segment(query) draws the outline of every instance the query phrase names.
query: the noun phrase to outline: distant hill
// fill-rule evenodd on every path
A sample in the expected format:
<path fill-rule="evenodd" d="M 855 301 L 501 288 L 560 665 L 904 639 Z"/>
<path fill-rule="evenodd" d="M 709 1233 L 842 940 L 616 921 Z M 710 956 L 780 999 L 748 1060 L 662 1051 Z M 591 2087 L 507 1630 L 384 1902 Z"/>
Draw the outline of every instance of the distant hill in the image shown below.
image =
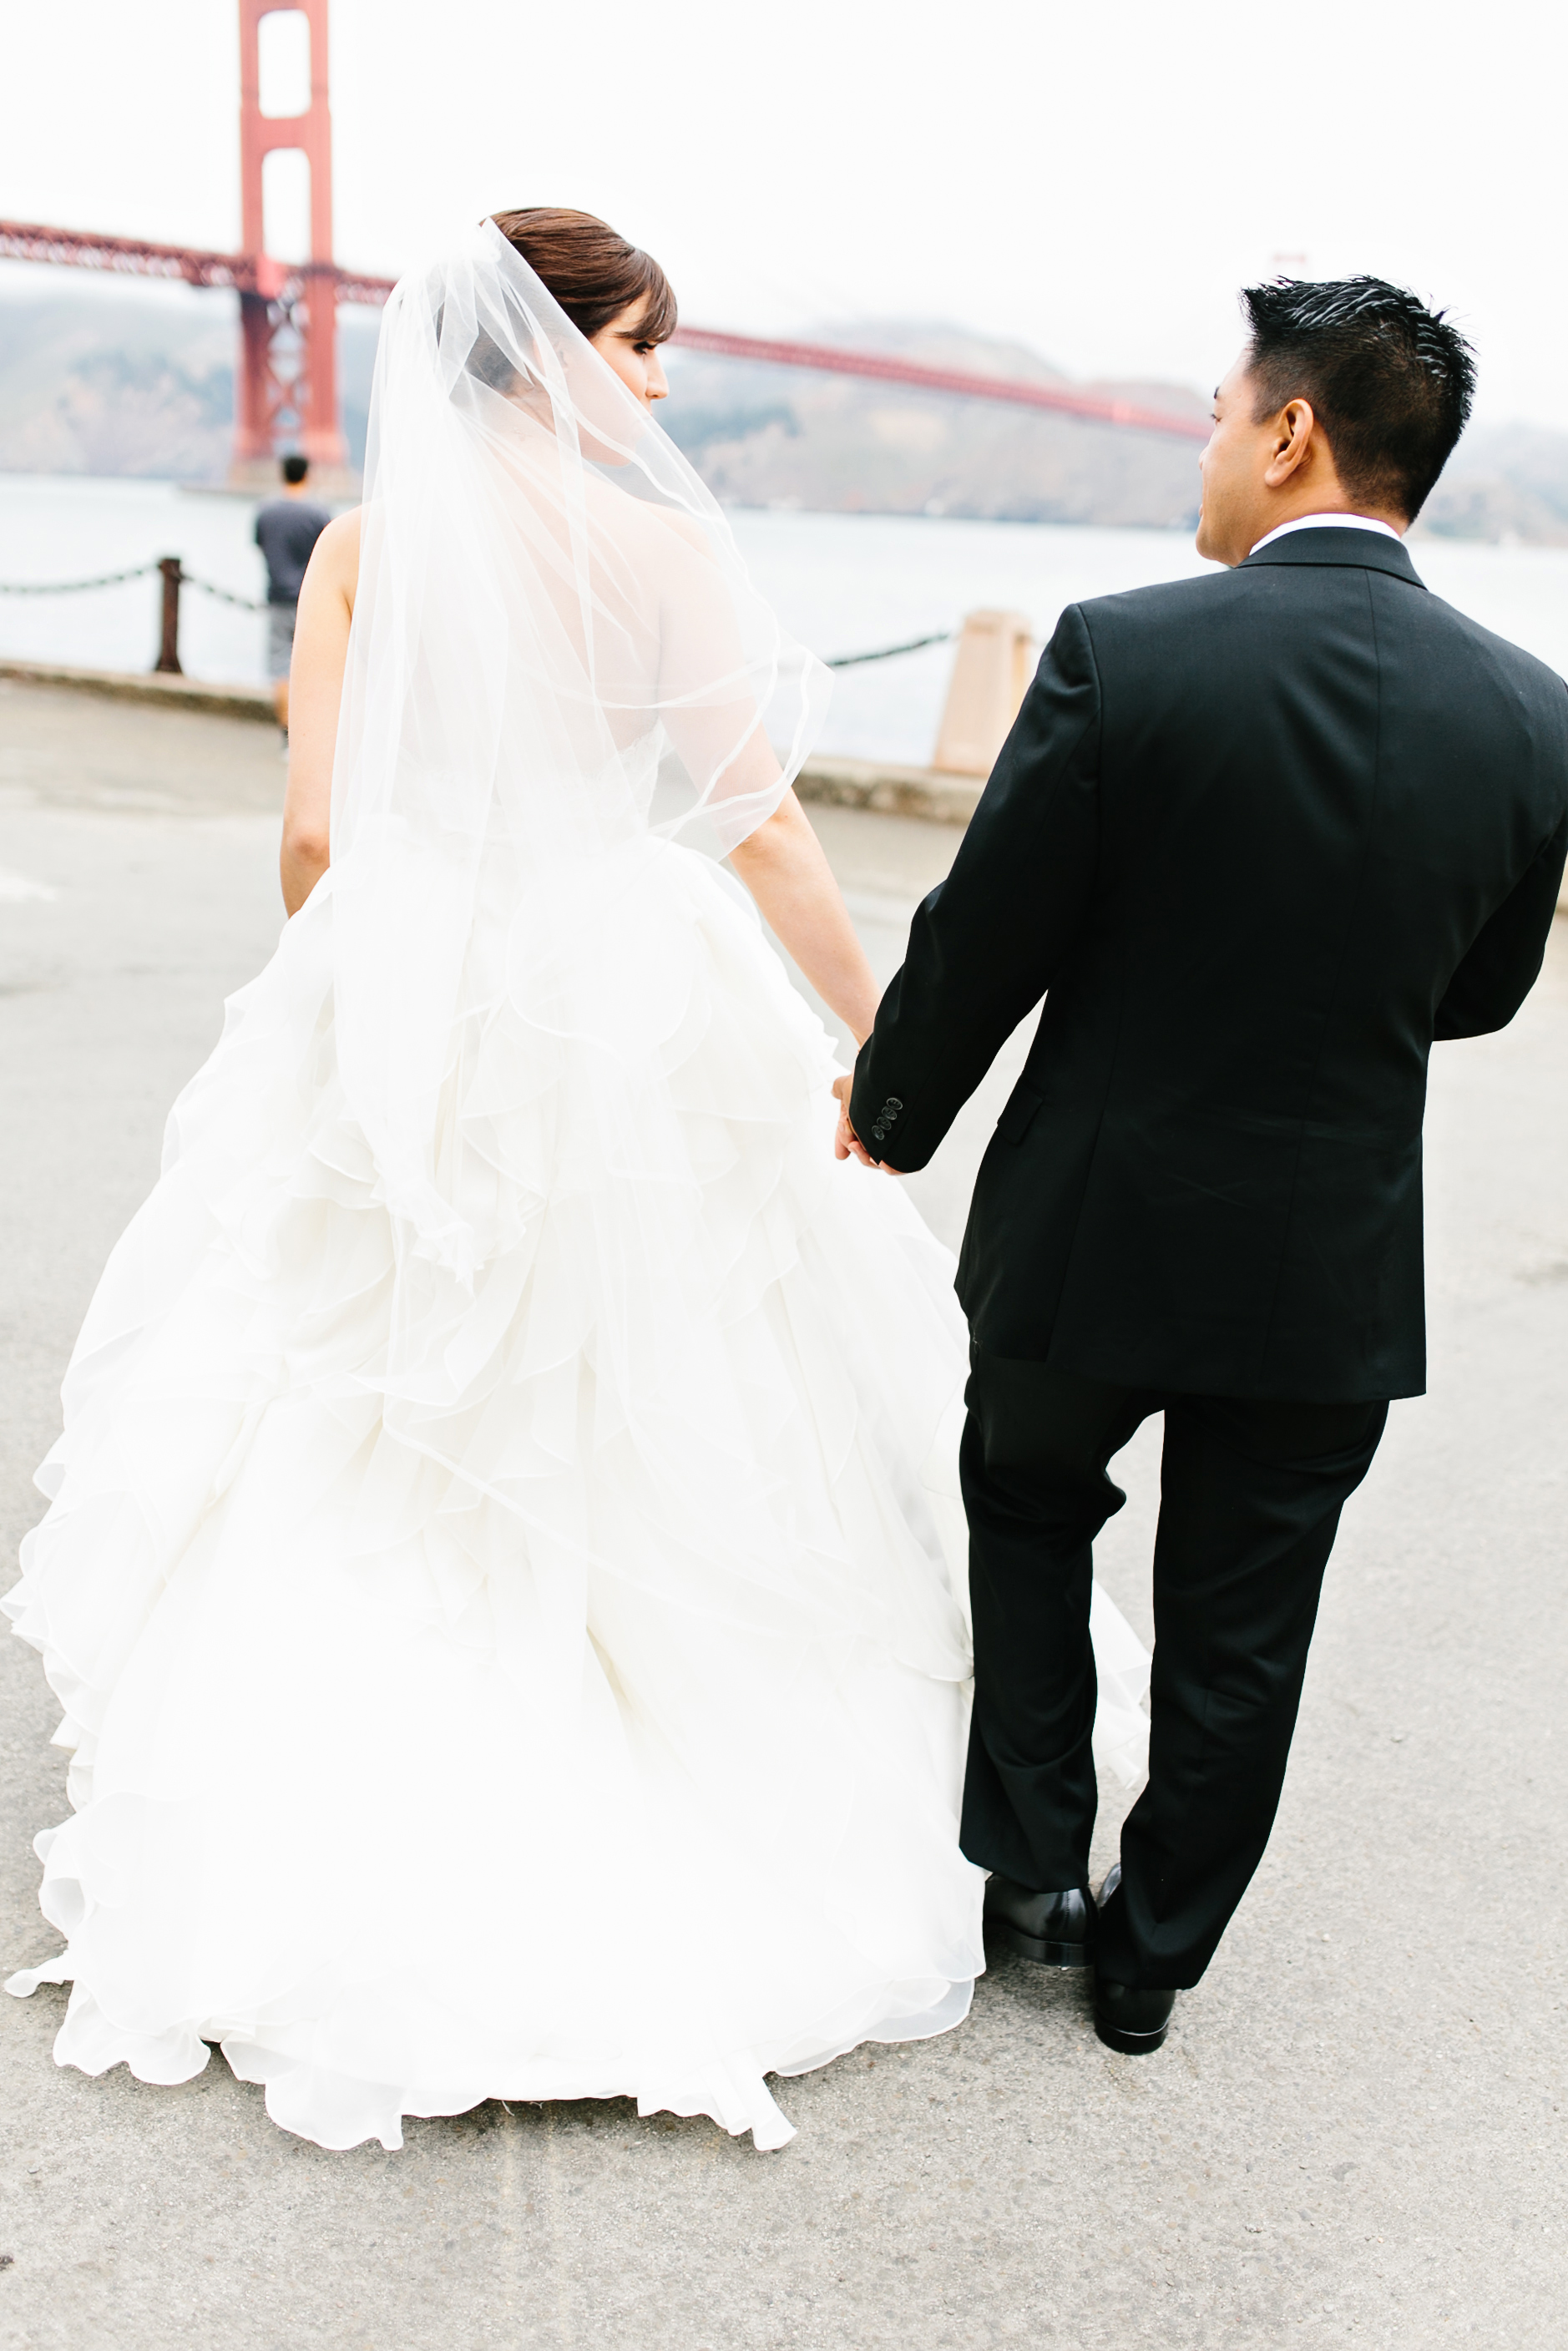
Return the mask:
<path fill-rule="evenodd" d="M 0 471 L 139 476 L 189 482 L 221 482 L 227 470 L 233 434 L 235 346 L 238 331 L 232 296 L 95 287 L 84 298 L 50 290 L 35 298 L 9 290 L 0 301 Z M 340 329 L 340 374 L 345 429 L 355 465 L 362 465 L 377 321 L 372 314 L 344 312 Z"/>
<path fill-rule="evenodd" d="M 1186 525 L 1197 511 L 1197 443 L 870 381 L 699 357 L 676 350 L 670 359 L 672 397 L 662 420 L 723 500 L 741 504 L 1039 521 Z M 1065 387 L 1071 380 L 1022 345 L 977 337 L 944 326 L 867 322 L 816 338 L 940 366 Z M 1159 383 L 1073 386 L 1119 395 L 1187 416 L 1203 417 L 1206 403 L 1187 387 Z"/>
<path fill-rule="evenodd" d="M 1523 423 L 1474 428 L 1465 436 L 1418 520 L 1417 530 L 1441 536 L 1503 543 L 1568 545 L 1568 435 Z"/>
<path fill-rule="evenodd" d="M 669 355 L 672 395 L 661 419 L 723 501 L 742 505 L 1059 522 L 1190 528 L 1198 505 L 1196 443 L 863 380 L 706 358 L 676 350 Z M 51 285 L 36 298 L 11 275 L 0 296 L 0 470 L 221 481 L 227 467 L 232 428 L 235 325 L 231 297 L 96 285 L 79 294 Z M 1568 434 L 1515 424 L 1472 431 L 1457 453 L 1417 527 L 1446 537 L 1568 545 Z M 1026 346 L 934 323 L 869 321 L 819 331 L 815 338 L 924 362 L 1063 385 L 1073 381 Z M 350 309 L 340 320 L 340 368 L 345 426 L 354 465 L 362 464 L 377 319 Z M 1074 386 L 1194 418 L 1207 415 L 1207 399 L 1186 385 L 1141 381 Z"/>

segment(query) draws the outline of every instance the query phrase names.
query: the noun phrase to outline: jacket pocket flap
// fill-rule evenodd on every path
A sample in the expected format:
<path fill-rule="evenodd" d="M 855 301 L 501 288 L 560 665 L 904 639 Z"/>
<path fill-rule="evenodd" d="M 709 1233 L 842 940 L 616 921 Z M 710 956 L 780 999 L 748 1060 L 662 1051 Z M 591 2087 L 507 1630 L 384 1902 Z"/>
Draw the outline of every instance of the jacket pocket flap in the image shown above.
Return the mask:
<path fill-rule="evenodd" d="M 1041 1106 L 1043 1096 L 1038 1089 L 1025 1081 L 1020 1081 L 1015 1087 L 997 1122 L 997 1132 L 1007 1141 L 1015 1144 L 1022 1142 L 1036 1113 Z"/>

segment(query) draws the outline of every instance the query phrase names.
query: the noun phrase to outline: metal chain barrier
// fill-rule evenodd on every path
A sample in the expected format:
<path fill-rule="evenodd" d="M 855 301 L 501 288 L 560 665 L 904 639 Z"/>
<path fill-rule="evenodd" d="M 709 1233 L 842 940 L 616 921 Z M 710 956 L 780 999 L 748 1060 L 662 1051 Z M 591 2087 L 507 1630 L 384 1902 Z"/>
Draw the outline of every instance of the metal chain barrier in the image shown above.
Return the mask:
<path fill-rule="evenodd" d="M 162 567 L 156 561 L 95 579 L 68 582 L 0 583 L 0 596 L 54 595 L 90 591 L 154 575 Z M 825 665 L 831 669 L 845 669 L 889 659 L 952 641 L 957 632 L 952 630 L 925 635 L 885 648 L 828 659 Z M 258 613 L 267 611 L 267 601 L 247 599 L 180 569 L 178 585 L 193 587 L 211 597 L 240 610 Z"/>
<path fill-rule="evenodd" d="M 0 595 L 49 595 L 79 592 L 103 588 L 154 574 L 159 567 L 155 561 L 130 569 L 95 579 L 73 582 L 29 583 L 0 583 Z"/>
<path fill-rule="evenodd" d="M 187 573 L 183 573 L 183 584 L 194 587 L 212 597 L 242 610 L 260 613 L 269 609 L 265 601 L 258 601 L 242 597 Z"/>
<path fill-rule="evenodd" d="M 90 580 L 68 582 L 0 583 L 0 595 L 22 596 L 74 593 L 98 590 L 156 574 L 162 566 L 155 560 L 126 570 Z M 193 587 L 219 601 L 247 611 L 261 612 L 267 609 L 266 602 L 245 598 L 182 569 L 180 576 L 181 585 Z"/>
<path fill-rule="evenodd" d="M 951 642 L 958 632 L 954 630 L 927 635 L 886 648 L 831 659 L 824 664 L 831 669 L 842 669 L 880 661 L 917 651 L 935 644 Z"/>

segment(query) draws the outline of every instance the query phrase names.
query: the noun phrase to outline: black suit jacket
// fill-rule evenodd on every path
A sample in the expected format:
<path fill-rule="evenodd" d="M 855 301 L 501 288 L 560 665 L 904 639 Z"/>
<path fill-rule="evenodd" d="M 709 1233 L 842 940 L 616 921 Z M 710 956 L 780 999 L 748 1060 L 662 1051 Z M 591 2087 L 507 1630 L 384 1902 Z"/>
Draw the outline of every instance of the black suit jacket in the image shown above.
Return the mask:
<path fill-rule="evenodd" d="M 962 1254 L 957 1289 L 979 1347 L 1100 1380 L 1240 1396 L 1369 1400 L 1420 1392 L 1426 1384 L 1421 1134 L 1430 1043 L 1508 1023 L 1539 972 L 1568 846 L 1568 689 L 1553 672 L 1427 593 L 1402 544 L 1362 529 L 1315 528 L 1291 533 L 1229 572 L 1098 600 L 1064 612 L 947 878 L 916 913 L 906 956 L 857 1064 L 851 1117 L 873 1154 L 906 1171 L 925 1165 L 1009 1032 L 1044 996 L 1037 1035 L 981 1166 Z"/>

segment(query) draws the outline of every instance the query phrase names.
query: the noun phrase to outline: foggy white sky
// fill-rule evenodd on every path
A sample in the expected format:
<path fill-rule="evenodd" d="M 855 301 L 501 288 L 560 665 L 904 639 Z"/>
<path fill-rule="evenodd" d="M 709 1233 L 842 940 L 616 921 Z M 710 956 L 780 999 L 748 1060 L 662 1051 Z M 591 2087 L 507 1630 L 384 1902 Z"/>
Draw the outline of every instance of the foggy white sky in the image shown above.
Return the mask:
<path fill-rule="evenodd" d="M 1545 5 L 1324 0 L 1308 10 L 1076 0 L 584 0 L 547 7 L 499 0 L 331 0 L 338 259 L 390 275 L 454 226 L 502 205 L 559 201 L 599 212 L 661 257 L 693 322 L 761 331 L 870 316 L 940 319 L 1024 339 L 1076 374 L 1158 375 L 1208 386 L 1239 342 L 1233 290 L 1288 253 L 1318 277 L 1373 269 L 1448 306 L 1479 344 L 1484 417 L 1525 417 L 1568 429 L 1568 308 L 1562 300 L 1563 91 L 1568 14 Z M 233 0 L 74 0 L 71 7 L 9 11 L 0 103 L 0 214 L 232 248 L 237 245 L 237 37 Z"/>

